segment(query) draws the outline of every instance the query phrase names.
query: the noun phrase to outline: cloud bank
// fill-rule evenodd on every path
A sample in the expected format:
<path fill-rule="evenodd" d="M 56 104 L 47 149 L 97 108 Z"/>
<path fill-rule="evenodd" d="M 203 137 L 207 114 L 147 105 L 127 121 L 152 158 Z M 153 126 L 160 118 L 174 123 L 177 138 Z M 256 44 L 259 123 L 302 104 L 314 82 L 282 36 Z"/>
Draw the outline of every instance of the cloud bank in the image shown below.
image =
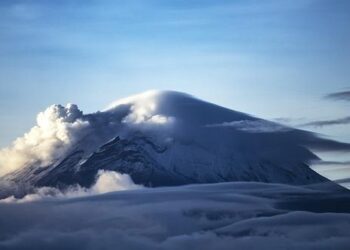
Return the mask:
<path fill-rule="evenodd" d="M 86 250 L 99 249 L 150 249 L 154 250 L 197 249 L 268 249 L 305 249 L 348 249 L 350 242 L 350 198 L 347 192 L 335 191 L 328 187 L 321 189 L 272 184 L 236 182 L 231 183 L 204 185 L 206 184 L 167 188 L 144 189 L 111 193 L 100 195 L 68 199 L 55 199 L 22 203 L 0 203 L 0 248 L 5 250 L 20 249 L 82 249 Z"/>

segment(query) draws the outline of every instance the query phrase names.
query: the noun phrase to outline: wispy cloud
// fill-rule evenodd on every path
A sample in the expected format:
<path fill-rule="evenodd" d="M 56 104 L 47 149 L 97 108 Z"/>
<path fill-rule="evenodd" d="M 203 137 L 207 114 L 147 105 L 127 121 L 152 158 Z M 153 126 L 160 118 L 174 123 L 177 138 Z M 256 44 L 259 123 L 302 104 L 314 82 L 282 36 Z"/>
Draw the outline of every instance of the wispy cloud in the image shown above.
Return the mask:
<path fill-rule="evenodd" d="M 347 116 L 347 117 L 336 119 L 326 120 L 314 121 L 306 123 L 300 125 L 300 127 L 321 127 L 328 126 L 339 125 L 343 125 L 350 124 L 350 116 Z"/>
<path fill-rule="evenodd" d="M 241 121 L 223 122 L 225 123 L 207 125 L 207 127 L 229 127 L 242 131 L 250 133 L 266 133 L 283 132 L 291 130 L 287 126 L 283 126 L 279 124 L 267 121 L 261 120 L 239 120 Z"/>
<path fill-rule="evenodd" d="M 297 117 L 299 118 L 292 117 L 294 118 L 290 117 L 276 117 L 278 118 L 274 118 L 273 120 L 278 123 L 286 124 L 290 125 L 295 124 L 293 125 L 298 124 L 299 124 L 303 122 L 305 122 L 306 118 L 304 117 Z"/>
<path fill-rule="evenodd" d="M 326 99 L 335 100 L 350 101 L 350 90 L 346 90 L 346 91 L 337 92 L 331 93 L 325 96 Z"/>
<path fill-rule="evenodd" d="M 350 124 L 350 116 L 347 116 L 339 118 L 324 120 L 317 120 L 309 122 L 308 122 L 298 125 L 300 127 L 323 127 L 327 126 L 344 125 Z M 350 90 L 347 90 L 343 91 L 330 93 L 324 96 L 325 99 L 339 101 L 350 101 Z"/>

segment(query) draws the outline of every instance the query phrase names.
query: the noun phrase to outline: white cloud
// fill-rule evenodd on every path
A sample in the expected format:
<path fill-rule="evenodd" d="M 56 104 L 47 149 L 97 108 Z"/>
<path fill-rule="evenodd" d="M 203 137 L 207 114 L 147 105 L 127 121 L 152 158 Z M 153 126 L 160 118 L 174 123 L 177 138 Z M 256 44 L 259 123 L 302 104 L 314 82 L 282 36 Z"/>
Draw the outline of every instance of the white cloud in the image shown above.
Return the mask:
<path fill-rule="evenodd" d="M 90 189 L 92 193 L 97 194 L 110 192 L 115 191 L 120 191 L 124 190 L 137 189 L 142 187 L 142 186 L 134 184 L 129 175 L 125 174 L 121 174 L 113 171 L 108 171 L 100 170 L 97 175 L 97 180 L 94 186 Z"/>
<path fill-rule="evenodd" d="M 56 199 L 80 197 L 92 195 L 101 194 L 116 191 L 121 191 L 126 190 L 139 189 L 143 186 L 134 184 L 129 175 L 125 174 L 121 174 L 113 171 L 108 171 L 100 170 L 97 175 L 95 184 L 89 188 L 83 188 L 78 185 L 69 187 L 67 190 L 62 191 L 58 189 L 51 187 L 43 187 L 35 189 L 33 193 L 27 195 L 22 198 L 18 199 L 13 196 L 8 197 L 4 199 L 0 200 L 0 203 L 26 202 L 30 202 L 39 200 L 50 199 Z"/>
<path fill-rule="evenodd" d="M 114 102 L 108 106 L 107 110 L 112 110 L 121 105 L 131 105 L 131 111 L 128 116 L 125 117 L 123 121 L 127 123 L 134 124 L 140 124 L 145 125 L 145 123 L 150 125 L 155 124 L 153 125 L 160 124 L 158 125 L 172 124 L 175 120 L 175 118 L 159 114 L 160 104 L 159 104 L 165 92 L 153 90 L 140 94 L 136 95 L 126 98 Z"/>

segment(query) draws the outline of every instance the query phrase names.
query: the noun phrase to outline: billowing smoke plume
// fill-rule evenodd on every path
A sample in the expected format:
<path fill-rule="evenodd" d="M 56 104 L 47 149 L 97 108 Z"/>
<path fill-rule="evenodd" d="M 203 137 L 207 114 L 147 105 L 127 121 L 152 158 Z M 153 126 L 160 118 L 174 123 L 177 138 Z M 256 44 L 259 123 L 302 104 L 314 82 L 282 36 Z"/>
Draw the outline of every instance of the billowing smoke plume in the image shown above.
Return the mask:
<path fill-rule="evenodd" d="M 11 146 L 0 150 L 0 176 L 1 176 L 25 166 L 36 164 L 40 166 L 44 166 L 51 163 L 56 158 L 63 154 L 77 141 L 86 133 L 86 129 L 89 125 L 89 121 L 83 121 L 82 118 L 83 114 L 75 104 L 69 104 L 65 107 L 58 105 L 52 105 L 43 112 L 39 113 L 37 117 L 37 125 L 34 127 L 22 137 L 15 140 Z"/>
<path fill-rule="evenodd" d="M 100 145 L 114 138 L 123 129 L 124 132 L 132 130 L 140 131 L 152 129 L 156 127 L 156 135 L 161 134 L 160 127 L 169 128 L 169 126 L 174 124 L 175 118 L 158 114 L 159 105 L 156 105 L 158 94 L 152 92 L 116 103 L 109 109 L 101 112 L 85 115 L 78 109 L 77 105 L 69 104 L 64 107 L 60 105 L 53 105 L 37 115 L 37 124 L 28 132 L 24 136 L 17 139 L 10 146 L 0 150 L 0 177 L 14 171 L 28 166 L 43 167 L 51 164 L 68 152 L 72 147 L 83 140 L 83 146 L 86 154 L 91 150 L 96 150 L 96 146 Z"/>

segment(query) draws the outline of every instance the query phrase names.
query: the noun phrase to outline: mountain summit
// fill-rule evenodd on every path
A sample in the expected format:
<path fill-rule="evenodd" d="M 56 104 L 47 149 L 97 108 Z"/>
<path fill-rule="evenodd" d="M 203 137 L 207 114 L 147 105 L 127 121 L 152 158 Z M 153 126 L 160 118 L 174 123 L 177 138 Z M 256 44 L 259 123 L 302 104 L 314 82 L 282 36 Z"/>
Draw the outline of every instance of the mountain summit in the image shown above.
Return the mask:
<path fill-rule="evenodd" d="M 76 105 L 70 104 L 66 106 L 54 105 L 38 115 L 37 124 L 23 137 L 16 140 L 13 145 L 0 151 L 0 172 L 2 180 L 26 186 L 51 186 L 61 188 L 77 184 L 86 187 L 93 185 L 98 170 L 109 170 L 129 175 L 135 183 L 147 186 L 165 186 L 198 183 L 209 183 L 233 181 L 249 181 L 283 183 L 299 185 L 323 182 L 327 180 L 309 168 L 309 163 L 319 158 L 307 148 L 328 149 L 349 149 L 349 145 L 316 137 L 313 133 L 285 126 L 215 105 L 182 93 L 171 91 L 150 91 L 145 93 L 120 100 L 113 103 L 105 110 L 90 114 L 83 114 Z"/>

